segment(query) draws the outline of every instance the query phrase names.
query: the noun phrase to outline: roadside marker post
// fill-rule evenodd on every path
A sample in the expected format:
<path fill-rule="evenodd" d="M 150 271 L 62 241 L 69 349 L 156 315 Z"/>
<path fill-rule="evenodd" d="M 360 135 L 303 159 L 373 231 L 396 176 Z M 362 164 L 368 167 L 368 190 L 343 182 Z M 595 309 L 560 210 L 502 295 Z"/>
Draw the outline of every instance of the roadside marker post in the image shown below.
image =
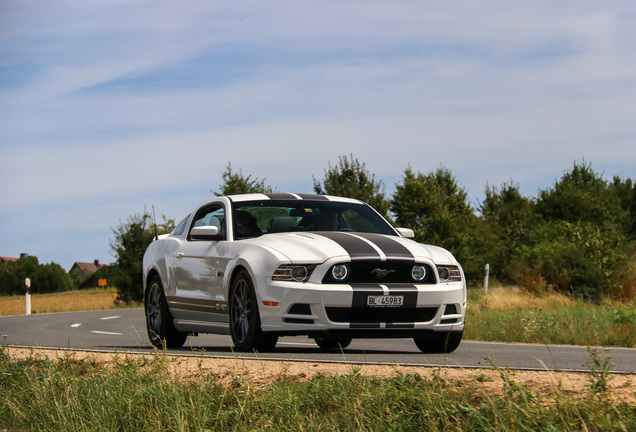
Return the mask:
<path fill-rule="evenodd" d="M 31 313 L 31 296 L 30 292 L 31 282 L 29 278 L 25 278 L 26 292 L 26 315 L 30 315 Z"/>
<path fill-rule="evenodd" d="M 484 287 L 484 289 L 487 293 L 488 290 L 489 276 L 489 264 L 486 264 L 485 267 Z"/>

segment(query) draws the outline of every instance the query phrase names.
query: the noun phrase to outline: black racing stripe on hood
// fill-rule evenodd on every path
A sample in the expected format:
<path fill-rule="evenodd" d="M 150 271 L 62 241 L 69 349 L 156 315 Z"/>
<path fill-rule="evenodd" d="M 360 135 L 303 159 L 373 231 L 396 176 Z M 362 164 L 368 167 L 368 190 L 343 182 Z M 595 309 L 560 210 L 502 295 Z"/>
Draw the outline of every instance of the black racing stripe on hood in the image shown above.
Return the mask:
<path fill-rule="evenodd" d="M 386 255 L 387 259 L 405 259 L 414 260 L 415 258 L 411 252 L 404 246 L 397 241 L 389 237 L 375 234 L 361 233 L 357 233 L 355 234 L 370 241 L 376 245 Z"/>
<path fill-rule="evenodd" d="M 346 250 L 352 260 L 371 259 L 379 259 L 380 257 L 379 253 L 369 244 L 365 241 L 350 234 L 338 232 L 320 232 L 319 234 L 337 243 Z"/>

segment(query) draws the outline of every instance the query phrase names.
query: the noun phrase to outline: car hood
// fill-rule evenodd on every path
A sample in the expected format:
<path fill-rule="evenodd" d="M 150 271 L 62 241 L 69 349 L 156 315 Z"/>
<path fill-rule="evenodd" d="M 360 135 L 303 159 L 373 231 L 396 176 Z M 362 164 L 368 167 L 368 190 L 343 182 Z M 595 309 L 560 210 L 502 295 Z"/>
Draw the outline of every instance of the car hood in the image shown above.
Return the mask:
<path fill-rule="evenodd" d="M 402 237 L 376 234 L 345 232 L 294 232 L 292 233 L 278 233 L 266 234 L 259 237 L 245 241 L 275 250 L 288 258 L 290 262 L 299 263 L 321 263 L 331 258 L 341 258 L 346 261 L 351 260 L 375 259 L 384 260 L 401 259 L 423 261 L 432 261 L 437 264 L 457 264 L 452 254 L 443 248 L 419 243 Z"/>

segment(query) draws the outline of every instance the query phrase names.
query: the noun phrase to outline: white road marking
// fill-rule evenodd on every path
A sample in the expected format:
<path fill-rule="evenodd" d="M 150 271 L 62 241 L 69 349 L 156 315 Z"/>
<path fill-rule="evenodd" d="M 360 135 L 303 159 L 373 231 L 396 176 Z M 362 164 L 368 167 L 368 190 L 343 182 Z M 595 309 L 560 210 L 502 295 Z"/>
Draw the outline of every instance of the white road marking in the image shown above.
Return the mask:
<path fill-rule="evenodd" d="M 91 333 L 107 335 L 122 335 L 122 333 L 113 332 L 97 331 L 90 331 Z"/>
<path fill-rule="evenodd" d="M 110 316 L 108 317 L 103 317 L 99 319 L 101 320 L 107 320 L 121 318 L 121 316 Z"/>
<path fill-rule="evenodd" d="M 74 323 L 76 324 L 72 324 L 71 327 L 74 328 L 80 327 L 82 324 L 80 323 Z"/>

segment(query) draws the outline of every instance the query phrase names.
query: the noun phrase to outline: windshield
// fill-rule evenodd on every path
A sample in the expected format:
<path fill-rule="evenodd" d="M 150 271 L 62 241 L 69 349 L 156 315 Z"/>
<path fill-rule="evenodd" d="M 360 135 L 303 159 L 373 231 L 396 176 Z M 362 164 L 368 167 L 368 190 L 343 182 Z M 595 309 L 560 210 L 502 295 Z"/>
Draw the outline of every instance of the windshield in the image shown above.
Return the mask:
<path fill-rule="evenodd" d="M 302 231 L 344 231 L 396 235 L 395 231 L 387 222 L 368 206 L 362 204 L 322 201 L 312 201 L 304 200 L 284 201 L 265 200 L 261 201 L 238 202 L 234 204 L 234 225 L 235 238 L 253 237 L 267 233 Z"/>

